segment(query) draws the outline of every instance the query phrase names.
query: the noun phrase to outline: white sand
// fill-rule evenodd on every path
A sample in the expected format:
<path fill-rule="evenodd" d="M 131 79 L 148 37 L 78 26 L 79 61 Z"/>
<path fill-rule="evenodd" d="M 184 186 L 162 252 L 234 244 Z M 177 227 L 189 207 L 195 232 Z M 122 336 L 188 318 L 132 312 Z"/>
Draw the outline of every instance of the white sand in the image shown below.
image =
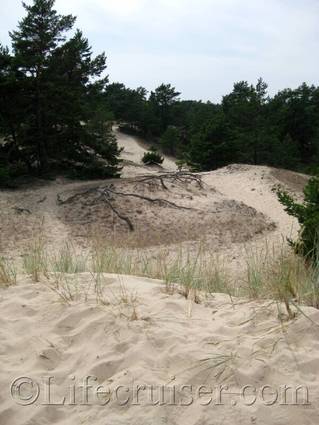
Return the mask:
<path fill-rule="evenodd" d="M 319 412 L 319 369 L 318 354 L 319 327 L 308 320 L 319 322 L 319 312 L 311 308 L 303 309 L 310 319 L 300 315 L 294 322 L 279 322 L 276 305 L 269 303 L 262 304 L 236 299 L 231 302 L 226 295 L 216 295 L 199 304 L 193 304 L 178 294 L 171 296 L 163 292 L 163 285 L 157 281 L 123 276 L 119 278 L 110 275 L 105 277 L 103 285 L 108 306 L 97 305 L 94 296 L 89 294 L 86 301 L 76 300 L 65 306 L 58 295 L 46 288 L 46 283 L 32 284 L 23 279 L 18 286 L 1 292 L 0 332 L 1 336 L 0 405 L 0 423 L 7 425 L 80 424 L 193 425 L 219 424 L 316 425 Z M 10 395 L 10 385 L 17 377 L 30 377 L 41 386 L 39 399 L 31 406 L 20 406 Z M 77 388 L 84 384 L 82 380 L 89 375 L 97 377 L 98 382 L 90 381 L 93 386 L 89 391 L 89 405 L 83 405 L 83 390 L 76 390 L 75 406 L 70 406 L 69 386 L 75 383 Z M 53 376 L 51 403 L 60 401 L 66 396 L 66 406 L 40 405 L 45 402 L 44 385 L 41 378 Z M 143 385 L 154 386 L 153 403 L 150 398 L 150 389 L 140 392 L 138 406 L 132 398 L 123 406 L 119 405 L 128 395 L 132 396 L 133 389 Z M 297 396 L 297 405 L 284 405 L 284 385 L 296 388 L 303 385 Z M 98 384 L 111 391 L 111 402 L 105 406 L 99 406 L 105 399 L 94 396 Z M 93 280 L 89 273 L 76 276 L 78 287 L 87 288 Z M 131 305 L 122 305 L 119 300 L 124 287 L 127 298 L 134 298 L 135 313 Z M 157 392 L 161 387 L 165 388 L 162 406 L 156 406 Z M 197 390 L 204 385 L 202 392 L 214 389 L 215 393 L 198 399 Z M 22 396 L 28 396 L 31 388 L 26 384 L 22 388 Z M 176 393 L 175 404 L 169 396 L 174 386 Z M 267 407 L 274 399 L 273 392 L 278 392 L 278 401 Z M 292 403 L 292 393 L 288 391 L 286 404 Z M 247 405 L 254 401 L 252 390 L 257 390 L 257 398 L 253 405 Z M 244 387 L 249 385 L 244 398 L 240 396 Z M 217 405 L 219 392 L 222 391 L 221 405 Z M 191 404 L 190 393 L 194 399 Z"/>
<path fill-rule="evenodd" d="M 173 158 L 170 158 L 164 155 L 164 161 L 162 165 L 158 167 L 145 167 L 142 162 L 142 159 L 145 152 L 147 152 L 149 147 L 143 140 L 136 137 L 125 134 L 119 131 L 118 127 L 114 127 L 114 132 L 118 142 L 119 147 L 123 149 L 121 157 L 125 162 L 125 166 L 123 172 L 123 177 L 130 177 L 135 175 L 140 174 L 150 173 L 162 170 L 165 171 L 176 171 L 177 167 L 175 163 Z"/>
<path fill-rule="evenodd" d="M 277 235 L 288 236 L 295 236 L 298 229 L 297 221 L 293 218 L 288 216 L 279 202 L 276 194 L 272 189 L 281 182 L 277 181 L 272 174 L 272 170 L 270 167 L 239 165 L 234 165 L 209 173 L 205 174 L 204 181 L 213 186 L 227 197 L 244 203 L 254 208 L 258 211 L 264 214 L 277 224 Z"/>

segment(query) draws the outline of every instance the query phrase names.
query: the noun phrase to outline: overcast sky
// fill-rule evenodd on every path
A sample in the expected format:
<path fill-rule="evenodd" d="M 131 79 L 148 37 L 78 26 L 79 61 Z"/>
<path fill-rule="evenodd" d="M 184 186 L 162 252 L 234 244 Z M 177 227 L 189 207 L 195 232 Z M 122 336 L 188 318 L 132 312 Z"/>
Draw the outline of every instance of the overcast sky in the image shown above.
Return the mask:
<path fill-rule="evenodd" d="M 56 9 L 61 13 L 72 13 L 78 17 L 77 25 L 88 38 L 95 52 L 105 51 L 108 58 L 108 73 L 111 81 L 119 81 L 133 88 L 144 85 L 149 91 L 163 82 L 171 83 L 183 94 L 182 98 L 219 101 L 223 95 L 231 91 L 234 81 L 246 80 L 254 84 L 260 75 L 268 82 L 271 94 L 286 87 L 295 87 L 304 81 L 319 85 L 319 0 L 56 0 Z M 20 0 L 0 0 L 0 41 L 4 44 L 9 44 L 8 31 L 14 29 L 23 12 Z"/>

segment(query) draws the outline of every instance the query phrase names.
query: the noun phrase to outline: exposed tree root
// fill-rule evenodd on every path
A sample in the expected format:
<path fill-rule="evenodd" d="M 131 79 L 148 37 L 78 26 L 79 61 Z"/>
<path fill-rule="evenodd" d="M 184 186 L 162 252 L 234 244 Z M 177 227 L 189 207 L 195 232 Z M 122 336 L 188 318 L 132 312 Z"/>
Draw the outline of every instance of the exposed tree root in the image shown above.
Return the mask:
<path fill-rule="evenodd" d="M 139 177 L 134 180 L 137 182 L 149 182 L 158 180 L 164 189 L 168 190 L 168 188 L 164 182 L 165 179 L 171 182 L 171 183 L 178 182 L 183 184 L 188 183 L 196 183 L 199 188 L 203 189 L 203 183 L 200 175 L 185 171 L 180 171 L 176 172 L 169 172 L 161 174 L 155 175 L 147 175 Z"/>
<path fill-rule="evenodd" d="M 94 196 L 94 200 L 83 203 L 87 206 L 93 206 L 100 202 L 105 202 L 108 207 L 115 213 L 118 218 L 126 223 L 130 231 L 134 231 L 134 227 L 132 222 L 129 218 L 118 211 L 113 202 L 115 197 L 133 197 L 151 203 L 155 203 L 172 208 L 186 210 L 196 210 L 193 208 L 182 206 L 162 198 L 153 198 L 135 193 L 115 190 L 114 184 L 109 184 L 109 185 L 102 187 L 101 186 L 92 188 L 75 194 L 63 200 L 60 193 L 57 196 L 57 201 L 58 205 L 62 205 L 69 204 L 90 195 Z M 158 181 L 164 190 L 169 190 L 165 180 L 171 183 L 178 182 L 184 184 L 195 182 L 200 188 L 203 188 L 203 184 L 200 176 L 198 175 L 187 172 L 175 172 L 173 173 L 166 173 L 158 175 L 149 175 L 138 177 L 129 181 L 133 183 L 148 183 L 154 181 Z"/>
<path fill-rule="evenodd" d="M 157 203 L 168 206 L 174 208 L 188 210 L 194 210 L 194 208 L 186 207 L 178 205 L 173 202 L 160 198 L 152 198 L 145 196 L 132 193 L 124 192 L 119 192 L 114 190 L 110 188 L 103 188 L 102 190 L 105 194 L 110 193 L 120 196 L 127 197 L 133 197 L 147 201 L 153 203 Z"/>

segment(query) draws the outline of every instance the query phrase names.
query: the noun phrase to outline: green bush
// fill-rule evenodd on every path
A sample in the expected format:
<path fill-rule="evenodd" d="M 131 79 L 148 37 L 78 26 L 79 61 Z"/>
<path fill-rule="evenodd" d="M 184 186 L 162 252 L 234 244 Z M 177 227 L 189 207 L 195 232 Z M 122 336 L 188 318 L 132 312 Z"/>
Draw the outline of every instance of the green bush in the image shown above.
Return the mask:
<path fill-rule="evenodd" d="M 163 163 L 164 159 L 156 149 L 157 148 L 151 148 L 149 152 L 145 152 L 143 158 L 142 157 L 142 162 L 146 165 L 158 165 Z"/>
<path fill-rule="evenodd" d="M 319 177 L 315 177 L 310 179 L 304 190 L 304 204 L 297 203 L 286 191 L 278 190 L 277 192 L 279 200 L 285 208 L 285 210 L 288 214 L 297 218 L 301 226 L 299 238 L 297 241 L 290 241 L 291 245 L 294 247 L 296 252 L 317 263 L 319 259 Z"/>

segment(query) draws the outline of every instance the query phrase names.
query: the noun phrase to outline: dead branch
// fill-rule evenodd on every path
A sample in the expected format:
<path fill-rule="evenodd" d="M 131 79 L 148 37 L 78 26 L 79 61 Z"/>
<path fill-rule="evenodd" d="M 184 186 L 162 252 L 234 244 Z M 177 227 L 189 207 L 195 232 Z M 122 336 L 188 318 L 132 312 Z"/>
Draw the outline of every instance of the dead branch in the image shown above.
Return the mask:
<path fill-rule="evenodd" d="M 133 197 L 147 201 L 153 203 L 157 203 L 171 207 L 179 209 L 191 210 L 195 210 L 193 208 L 181 206 L 176 204 L 173 202 L 160 198 L 152 198 L 145 196 L 132 193 L 124 192 L 119 192 L 114 190 L 106 187 L 101 190 L 105 193 L 109 192 L 119 196 L 128 197 Z"/>
<path fill-rule="evenodd" d="M 26 213 L 30 215 L 32 214 L 30 210 L 25 208 L 17 207 L 12 207 L 12 209 L 16 211 L 19 214 Z"/>
<path fill-rule="evenodd" d="M 64 200 L 61 198 L 61 194 L 57 194 L 57 204 L 60 205 L 64 205 L 70 203 L 71 203 L 79 198 L 81 198 L 84 196 L 88 195 L 97 191 L 99 189 L 95 187 L 85 191 L 79 192 L 75 194 Z"/>
<path fill-rule="evenodd" d="M 134 180 L 137 182 L 148 182 L 156 180 L 159 180 L 163 188 L 168 189 L 164 182 L 165 179 L 173 182 L 177 182 L 185 184 L 186 183 L 190 183 L 194 182 L 203 190 L 203 184 L 202 179 L 200 175 L 189 172 L 183 171 L 179 171 L 177 172 L 169 172 L 161 174 L 153 175 L 148 175 L 142 176 Z"/>
<path fill-rule="evenodd" d="M 130 219 L 127 217 L 119 213 L 118 211 L 113 205 L 109 199 L 108 199 L 106 194 L 104 193 L 101 194 L 105 196 L 104 197 L 103 200 L 118 217 L 121 220 L 126 222 L 128 226 L 130 231 L 134 231 L 134 227 Z"/>

